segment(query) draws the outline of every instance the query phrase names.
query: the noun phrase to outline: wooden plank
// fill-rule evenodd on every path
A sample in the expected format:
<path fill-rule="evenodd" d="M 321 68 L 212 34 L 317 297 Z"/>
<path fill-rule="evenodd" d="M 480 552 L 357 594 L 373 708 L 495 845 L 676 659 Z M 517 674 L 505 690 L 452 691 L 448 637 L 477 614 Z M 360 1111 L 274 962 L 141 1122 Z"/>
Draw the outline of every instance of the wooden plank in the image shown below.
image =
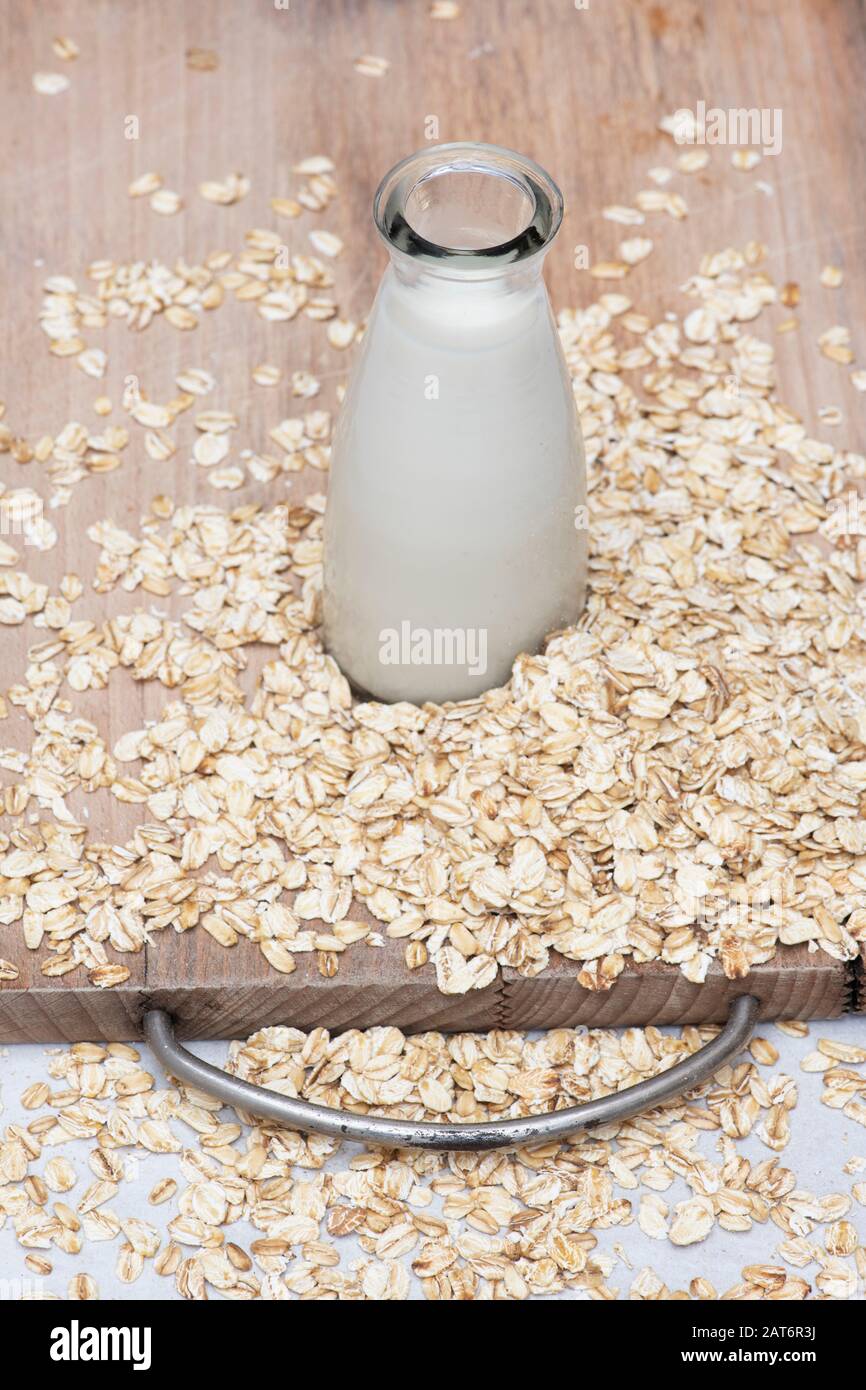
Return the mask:
<path fill-rule="evenodd" d="M 226 951 L 203 932 L 176 937 L 169 950 L 151 949 L 148 954 L 147 998 L 153 1005 L 167 1009 L 177 1019 L 181 1034 L 187 1037 L 242 1037 L 263 1026 L 281 1022 L 304 1029 L 322 1026 L 335 1033 L 353 1027 L 392 1025 L 411 1033 L 429 1030 L 491 1029 L 502 1026 L 502 981 L 468 995 L 450 996 L 438 992 L 433 970 L 408 971 L 403 960 L 404 945 L 392 940 L 379 947 L 356 946 L 342 955 L 337 976 L 325 980 L 318 971 L 317 953 L 296 955 L 297 970 L 289 976 L 278 975 L 268 964 L 257 947 L 245 941 Z"/>
<path fill-rule="evenodd" d="M 647 1024 L 687 1024 L 725 1021 L 732 999 L 742 994 L 753 994 L 761 1000 L 763 1019 L 834 1018 L 850 1008 L 853 974 L 852 965 L 819 952 L 810 955 L 806 946 L 781 948 L 770 961 L 755 968 L 746 979 L 727 980 L 717 962 L 713 962 L 704 985 L 691 984 L 677 968 L 673 970 L 661 963 L 629 964 L 610 991 L 602 993 L 588 991 L 578 984 L 579 965 L 556 955 L 543 975 L 529 981 L 510 969 L 504 972 L 505 1013 L 511 1027 L 524 1029 L 577 1026 L 608 1027 Z"/>
<path fill-rule="evenodd" d="M 176 1018 L 180 1036 L 193 1039 L 247 1036 L 258 1028 L 279 1023 L 306 1029 L 322 1026 L 335 1033 L 353 1027 L 394 1025 L 409 1033 L 435 1029 L 446 1031 L 501 1028 L 526 1029 L 583 1025 L 602 1027 L 722 1022 L 733 998 L 751 992 L 763 1000 L 762 1018 L 833 1018 L 852 1006 L 855 988 L 853 964 L 838 962 L 821 952 L 810 957 L 806 947 L 783 947 L 771 961 L 758 966 L 745 980 L 729 981 L 715 964 L 703 986 L 691 985 L 678 969 L 655 963 L 639 965 L 629 962 L 610 992 L 594 993 L 578 985 L 579 964 L 554 955 L 545 974 L 528 980 L 508 968 L 492 986 L 466 995 L 446 996 L 437 991 L 431 972 L 405 970 L 400 942 L 348 951 L 334 980 L 320 977 L 314 956 L 298 956 L 298 969 L 287 977 L 272 972 L 256 948 L 246 941 L 226 952 L 208 937 L 187 932 L 174 951 L 152 952 L 146 986 L 99 993 L 73 985 L 62 991 L 37 990 L 32 995 L 9 984 L 0 985 L 0 1041 L 73 1041 L 96 1037 L 118 1040 L 140 1033 L 140 1015 L 147 1006 L 164 1008 Z"/>
<path fill-rule="evenodd" d="M 61 0 L 50 8 L 9 0 L 0 9 L 0 50 L 11 55 L 0 94 L 5 146 L 0 389 L 12 430 L 34 439 L 76 418 L 95 429 L 94 396 L 109 394 L 117 423 L 124 379 L 133 372 L 153 400 L 169 399 L 180 367 L 202 364 L 216 372 L 220 391 L 207 403 L 234 408 L 243 419 L 243 443 L 264 449 L 269 428 L 298 407 L 285 390 L 252 387 L 249 369 L 264 360 L 321 374 L 326 408 L 349 363 L 307 319 L 269 325 L 248 305 L 229 302 L 186 335 L 159 321 L 139 335 L 114 322 L 92 341 L 109 349 L 109 374 L 99 383 L 48 353 L 36 318 L 45 275 L 69 272 L 84 288 L 86 264 L 102 256 L 197 260 L 218 245 L 237 250 L 247 227 L 275 225 L 268 199 L 292 189 L 291 165 L 306 154 L 325 152 L 336 161 L 340 196 L 323 217 L 278 224 L 292 252 L 305 250 L 309 228 L 321 224 L 341 235 L 347 248 L 335 268 L 341 309 L 359 319 L 367 312 L 385 259 L 369 221 L 372 192 L 388 165 L 426 142 L 431 115 L 442 139 L 483 139 L 520 148 L 543 162 L 561 183 L 568 207 L 563 232 L 548 258 L 547 275 L 555 308 L 592 301 L 600 287 L 575 266 L 575 246 L 587 245 L 591 261 L 613 259 L 624 230 L 600 216 L 605 204 L 632 200 L 654 164 L 673 165 L 677 150 L 656 128 L 659 116 L 702 99 L 718 107 L 781 109 L 784 149 L 751 176 L 733 170 L 727 149 L 714 149 L 706 172 L 668 185 L 683 190 L 691 210 L 684 222 L 650 221 L 655 251 L 624 283 L 636 306 L 655 316 L 677 303 L 677 288 L 707 250 L 762 240 L 774 279 L 801 282 L 800 331 L 776 338 L 781 395 L 822 438 L 819 407 L 839 404 L 846 418 L 836 438 L 855 447 L 866 427 L 866 400 L 816 348 L 816 336 L 832 323 L 848 324 L 862 363 L 866 317 L 866 148 L 861 137 L 866 40 L 854 0 L 826 6 L 811 0 L 651 4 L 614 0 L 579 11 L 561 0 L 472 0 L 455 23 L 432 23 L 425 4 L 398 7 L 379 0 L 329 0 L 329 5 L 238 5 L 235 0 Z M 148 990 L 177 1009 L 190 1037 L 242 1031 L 295 1009 L 298 1020 L 431 1022 L 441 1017 L 458 1026 L 484 1026 L 508 998 L 510 1026 L 555 1022 L 558 1014 L 621 1022 L 723 1010 L 725 985 L 706 985 L 694 1000 L 678 971 L 630 967 L 610 995 L 581 997 L 569 962 L 532 982 L 507 977 L 487 1000 L 475 995 L 441 1001 L 432 971 L 406 973 L 395 948 L 348 953 L 337 980 L 319 982 L 312 960 L 286 980 L 245 944 L 224 953 L 204 934 L 161 933 L 145 954 L 118 957 L 133 973 L 122 991 L 88 991 L 82 971 L 47 982 L 13 926 L 0 928 L 0 953 L 23 971 L 17 982 L 0 987 L 0 1037 L 123 1036 Z M 138 432 L 120 470 L 81 483 L 56 517 L 61 540 L 49 553 L 24 552 L 26 572 L 55 589 L 62 573 L 92 575 L 96 552 L 85 531 L 94 518 L 108 516 L 133 531 L 152 494 L 228 506 L 300 496 L 325 482 L 311 472 L 267 488 L 253 483 L 224 498 L 186 460 L 194 429 L 188 419 L 177 427 L 178 454 L 166 465 L 145 460 Z M 171 693 L 119 672 L 101 693 L 68 696 L 75 711 L 93 719 L 107 743 L 160 714 Z M 839 971 L 821 955 L 787 966 L 785 953 L 754 973 L 771 1008 L 836 1009 Z M 101 793 L 74 801 L 92 836 L 122 842 L 146 815 Z M 156 168 L 187 204 L 178 218 L 161 218 L 126 192 L 132 177 Z M 252 193 L 235 207 L 216 207 L 197 196 L 197 184 L 236 168 L 250 176 Z M 25 669 L 27 647 L 46 635 L 29 625 L 2 629 L 4 687 Z M 87 595 L 74 607 L 76 619 L 151 606 L 147 595 Z M 50 492 L 38 464 L 19 465 L 0 454 L 0 483 Z M 48 67 L 70 76 L 70 91 L 52 99 L 34 94 L 30 75 Z M 189 72 L 183 58 L 189 46 L 212 47 L 221 56 L 218 72 Z M 362 51 L 385 55 L 391 68 L 381 81 L 357 75 L 351 63 Z M 32 727 L 15 708 L 0 734 L 4 746 L 27 747 Z M 82 56 L 64 66 L 49 51 L 55 32 L 74 36 Z M 841 290 L 822 290 L 817 275 L 828 260 L 847 271 Z M 778 307 L 757 322 L 764 337 L 788 311 Z M 246 683 L 268 653 L 250 649 Z M 138 117 L 139 139 L 124 138 L 128 115 Z"/>
<path fill-rule="evenodd" d="M 100 1040 L 122 1041 L 139 1036 L 144 994 L 140 987 L 127 985 L 105 990 L 59 982 L 35 983 L 31 989 L 22 989 L 0 984 L 0 1044 L 22 1042 L 52 1043 Z"/>

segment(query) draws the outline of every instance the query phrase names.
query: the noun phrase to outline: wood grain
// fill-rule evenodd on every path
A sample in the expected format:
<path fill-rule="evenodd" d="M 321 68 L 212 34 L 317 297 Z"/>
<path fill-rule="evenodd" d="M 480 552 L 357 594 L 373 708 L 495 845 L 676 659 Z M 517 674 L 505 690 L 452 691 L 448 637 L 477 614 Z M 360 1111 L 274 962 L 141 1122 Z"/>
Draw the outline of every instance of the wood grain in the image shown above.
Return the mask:
<path fill-rule="evenodd" d="M 152 950 L 145 986 L 99 992 L 72 984 L 62 990 L 25 992 L 8 985 L 0 987 L 0 1043 L 19 1040 L 72 1041 L 96 1037 L 118 1041 L 140 1032 L 140 1018 L 146 1006 L 164 1008 L 176 1018 L 179 1035 L 191 1039 L 245 1036 L 257 1028 L 281 1023 L 305 1029 L 321 1025 L 336 1033 L 347 1028 L 392 1025 L 407 1031 L 571 1027 L 579 1024 L 597 1027 L 723 1022 L 733 997 L 750 992 L 762 999 L 762 1018 L 834 1018 L 853 1006 L 855 983 L 853 968 L 820 952 L 810 958 L 805 947 L 782 948 L 772 960 L 755 968 L 745 980 L 729 981 L 715 963 L 704 986 L 691 985 L 678 970 L 658 963 L 639 965 L 629 962 L 611 991 L 594 994 L 578 984 L 579 964 L 555 955 L 543 975 L 528 980 L 507 969 L 492 986 L 462 996 L 439 994 L 426 971 L 406 971 L 399 942 L 387 942 L 380 948 L 363 947 L 348 952 L 335 979 L 322 979 L 313 956 L 298 956 L 298 970 L 286 977 L 263 967 L 261 954 L 246 941 L 226 952 L 208 937 L 189 934 L 180 941 L 189 951 L 187 963 L 178 962 L 178 951 Z"/>
<path fill-rule="evenodd" d="M 580 987 L 574 963 L 557 956 L 544 974 L 533 981 L 523 981 L 508 969 L 504 975 L 505 993 L 504 1006 L 510 1027 L 523 1029 L 583 1025 L 594 1027 L 633 1026 L 651 1021 L 657 1025 L 724 1021 L 735 996 L 751 993 L 762 1001 L 762 1019 L 833 1018 L 850 1009 L 853 973 L 851 965 L 834 960 L 821 951 L 811 956 L 805 946 L 778 949 L 772 960 L 754 969 L 745 980 L 727 980 L 717 962 L 712 963 L 704 985 L 692 985 L 680 972 L 656 961 L 642 965 L 631 964 L 608 993 L 594 993 Z"/>
<path fill-rule="evenodd" d="M 274 225 L 269 199 L 293 191 L 292 165 L 307 154 L 328 153 L 337 164 L 340 196 L 324 215 L 278 224 L 292 251 L 305 250 L 309 229 L 322 224 L 342 236 L 347 248 L 336 268 L 341 309 L 358 319 L 366 313 L 384 264 L 368 212 L 376 183 L 392 162 L 425 143 L 434 120 L 438 140 L 481 139 L 516 147 L 541 160 L 561 183 L 568 207 L 563 231 L 547 262 L 555 307 L 590 303 L 600 287 L 575 264 L 575 246 L 587 245 L 591 261 L 613 258 L 623 231 L 600 216 L 605 204 L 631 201 L 653 165 L 673 165 L 677 149 L 656 128 L 662 114 L 696 105 L 781 109 L 784 148 L 748 176 L 731 168 L 729 149 L 716 148 L 706 172 L 673 181 L 691 207 L 684 222 L 650 219 L 656 250 L 626 281 L 636 306 L 655 316 L 684 303 L 677 290 L 706 250 L 762 240 L 772 277 L 801 283 L 800 331 L 777 338 L 781 395 L 821 438 L 820 407 L 835 404 L 846 417 L 833 438 L 853 448 L 862 445 L 866 412 L 845 371 L 818 355 L 816 336 L 833 323 L 847 324 L 862 363 L 866 317 L 866 143 L 862 141 L 866 44 L 860 6 L 852 0 L 759 0 L 743 6 L 724 0 L 606 0 L 579 11 L 564 0 L 466 0 L 456 22 L 432 22 L 425 2 L 402 6 L 382 0 L 292 0 L 285 10 L 263 0 L 57 0 L 49 6 L 8 0 L 0 8 L 0 51 L 5 59 L 0 105 L 4 141 L 0 393 L 12 430 L 33 439 L 76 419 L 96 428 L 92 400 L 104 391 L 119 405 L 124 378 L 134 373 L 153 400 L 169 399 L 180 367 L 207 366 L 220 383 L 209 403 L 239 412 L 245 446 L 265 448 L 268 430 L 296 407 L 284 391 L 256 388 L 249 372 L 261 360 L 315 370 L 325 381 L 325 405 L 350 364 L 309 320 L 269 325 L 248 305 L 228 303 L 187 335 L 160 321 L 138 335 L 116 322 L 92 341 L 109 349 L 109 375 L 98 384 L 50 354 L 36 324 L 42 284 L 49 273 L 69 273 L 84 287 L 86 265 L 96 257 L 198 260 L 217 247 L 237 250 L 248 227 Z M 133 973 L 123 991 L 88 991 L 82 972 L 47 982 L 13 926 L 0 928 L 0 955 L 17 963 L 22 975 L 0 992 L 0 1037 L 120 1036 L 148 991 L 174 1002 L 193 1036 L 245 1030 L 278 1015 L 289 986 L 254 950 L 220 951 L 204 933 L 161 933 L 142 955 L 120 957 Z M 479 1027 L 508 1000 L 512 1027 L 586 1016 L 616 1022 L 717 1015 L 725 1000 L 710 983 L 693 999 L 678 972 L 628 971 L 611 994 L 584 1000 L 565 964 L 536 981 L 503 980 L 491 997 L 441 1001 L 431 971 L 409 976 L 397 959 L 373 980 L 384 954 L 370 949 L 345 960 L 337 981 L 303 980 L 298 1017 L 353 1022 L 377 1005 L 385 1017 Z M 296 496 L 322 479 L 305 477 L 219 496 L 186 460 L 194 428 L 188 420 L 177 428 L 178 454 L 167 464 L 148 461 L 137 430 L 120 470 L 83 482 L 57 517 L 62 539 L 53 551 L 25 554 L 27 573 L 54 586 L 65 571 L 91 577 L 97 552 L 85 533 L 93 518 L 109 517 L 134 531 L 151 495 L 229 505 Z M 122 733 L 159 716 L 169 693 L 120 673 L 97 695 L 68 697 L 112 745 Z M 767 1008 L 835 1011 L 842 973 L 822 956 L 777 965 L 767 978 Z M 70 801 L 97 838 L 125 839 L 144 815 L 102 793 Z M 130 179 L 151 168 L 186 199 L 183 214 L 163 219 L 126 193 Z M 235 207 L 217 207 L 198 197 L 197 185 L 236 169 L 252 178 L 251 195 Z M 0 629 L 5 686 L 21 677 L 28 647 L 45 634 L 29 626 Z M 85 593 L 74 616 L 92 618 L 149 606 L 141 595 Z M 49 492 L 38 464 L 20 465 L 0 454 L 0 482 Z M 35 94 L 30 76 L 47 68 L 70 76 L 70 90 L 55 98 Z M 0 734 L 3 746 L 27 747 L 31 726 L 14 707 Z M 215 73 L 190 72 L 183 57 L 190 46 L 215 49 L 221 61 Z M 355 73 L 352 60 L 364 52 L 385 56 L 391 65 L 381 81 Z M 62 64 L 49 48 L 57 33 L 72 35 L 82 50 L 76 63 Z M 818 274 L 827 261 L 847 271 L 841 290 L 822 289 Z M 779 307 L 757 325 L 763 335 L 790 312 Z M 251 648 L 246 682 L 268 653 Z M 138 117 L 139 139 L 125 139 L 124 121 Z"/>

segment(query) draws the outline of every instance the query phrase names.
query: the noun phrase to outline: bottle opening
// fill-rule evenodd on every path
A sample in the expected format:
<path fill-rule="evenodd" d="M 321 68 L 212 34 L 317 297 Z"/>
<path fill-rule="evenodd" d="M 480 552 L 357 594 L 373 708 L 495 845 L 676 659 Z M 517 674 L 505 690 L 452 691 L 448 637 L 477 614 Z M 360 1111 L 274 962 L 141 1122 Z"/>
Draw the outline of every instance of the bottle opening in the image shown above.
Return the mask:
<path fill-rule="evenodd" d="M 497 247 L 517 237 L 529 227 L 535 210 L 535 202 L 531 189 L 487 168 L 458 167 L 437 169 L 422 177 L 409 193 L 406 202 L 405 217 L 409 226 L 418 236 L 447 250 L 486 250 Z"/>
<path fill-rule="evenodd" d="M 466 268 L 516 263 L 547 249 L 559 228 L 563 211 L 562 195 L 550 176 L 532 161 L 512 151 L 483 144 L 460 143 L 434 147 L 411 156 L 389 172 L 378 189 L 373 207 L 376 224 L 386 244 L 418 260 L 439 264 L 449 261 Z"/>

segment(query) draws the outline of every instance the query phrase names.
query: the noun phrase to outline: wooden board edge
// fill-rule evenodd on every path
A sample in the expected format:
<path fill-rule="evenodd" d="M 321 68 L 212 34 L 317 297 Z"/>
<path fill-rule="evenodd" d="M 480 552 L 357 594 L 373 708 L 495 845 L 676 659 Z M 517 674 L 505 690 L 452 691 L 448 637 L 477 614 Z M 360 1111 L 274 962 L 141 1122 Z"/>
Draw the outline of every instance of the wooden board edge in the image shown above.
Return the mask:
<path fill-rule="evenodd" d="M 62 989 L 33 987 L 24 989 L 5 986 L 0 988 L 0 1043 L 54 1043 L 90 1041 L 127 1041 L 140 1037 L 142 1013 L 146 1002 L 146 994 L 141 986 L 123 986 L 107 989 L 68 987 Z"/>
<path fill-rule="evenodd" d="M 715 961 L 704 984 L 692 984 L 678 969 L 655 962 L 640 965 L 629 961 L 610 991 L 596 992 L 585 989 L 577 982 L 582 964 L 555 955 L 544 974 L 529 980 L 512 970 L 504 971 L 505 1011 L 509 1027 L 521 1029 L 587 1026 L 603 1027 L 724 1023 L 732 1000 L 742 994 L 755 994 L 762 1002 L 762 1020 L 835 1018 L 852 1008 L 853 963 L 839 961 L 822 952 L 809 953 L 805 947 L 781 947 L 770 961 L 755 966 L 747 977 L 730 981 Z"/>
<path fill-rule="evenodd" d="M 198 985 L 128 985 L 113 989 L 0 986 L 0 1043 L 25 1042 L 123 1041 L 141 1037 L 141 1020 L 147 1007 L 163 1007 L 177 1020 L 178 1036 L 190 1040 L 243 1038 L 263 1027 L 284 1024 L 307 1031 L 320 1025 L 335 1034 L 356 1027 L 395 1026 L 406 1032 L 524 1030 L 583 1025 L 606 1027 L 724 1022 L 733 997 L 752 992 L 762 1000 L 762 1019 L 832 1018 L 852 1009 L 866 1010 L 866 975 L 862 962 L 845 962 L 790 946 L 740 980 L 728 980 L 716 964 L 703 985 L 692 985 L 674 966 L 628 963 L 612 989 L 603 993 L 588 991 L 577 982 L 581 965 L 555 955 L 543 975 L 527 979 L 509 968 L 489 987 L 460 996 L 440 994 L 431 971 L 395 973 L 369 957 L 342 978 L 322 979 L 309 960 L 292 976 L 273 973 L 256 980 L 211 979 Z"/>
<path fill-rule="evenodd" d="M 497 984 L 461 997 L 383 983 L 363 990 L 363 1010 L 359 1013 L 358 994 L 353 986 L 322 981 L 322 987 L 290 988 L 286 982 L 249 984 L 238 987 L 227 983 L 189 987 L 100 991 L 70 987 L 64 991 L 4 989 L 0 992 L 0 1043 L 69 1043 L 85 1041 L 134 1041 L 141 1038 L 143 1017 L 148 1008 L 164 1008 L 176 1021 L 178 1037 L 188 1040 L 245 1038 L 265 1026 L 286 1025 L 308 1031 L 321 1026 L 336 1034 L 355 1027 L 394 1026 L 409 1034 L 430 1031 L 487 1031 L 502 1027 L 501 989 Z"/>
<path fill-rule="evenodd" d="M 487 1031 L 502 1027 L 501 1014 L 502 989 L 496 984 L 459 998 L 386 983 L 365 989 L 361 1008 L 355 987 L 327 981 L 320 987 L 291 988 L 287 985 L 253 984 L 230 992 L 220 986 L 153 990 L 148 993 L 148 1005 L 165 1009 L 176 1020 L 178 1036 L 185 1039 L 244 1038 L 266 1026 L 285 1025 L 308 1031 L 321 1026 L 334 1034 L 357 1028 L 393 1026 L 406 1033 L 474 1031 Z"/>

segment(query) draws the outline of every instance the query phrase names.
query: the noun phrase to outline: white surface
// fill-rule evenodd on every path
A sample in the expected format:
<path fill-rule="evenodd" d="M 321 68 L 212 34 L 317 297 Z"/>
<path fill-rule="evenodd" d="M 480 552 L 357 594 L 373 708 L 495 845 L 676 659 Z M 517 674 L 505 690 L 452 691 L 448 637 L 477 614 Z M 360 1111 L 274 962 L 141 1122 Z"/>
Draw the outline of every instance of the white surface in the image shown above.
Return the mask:
<path fill-rule="evenodd" d="M 856 1154 L 866 1156 L 866 1129 L 820 1103 L 822 1076 L 801 1072 L 800 1061 L 822 1037 L 866 1046 L 866 1018 L 851 1015 L 839 1021 L 812 1023 L 807 1039 L 791 1039 L 769 1024 L 758 1030 L 778 1047 L 781 1057 L 773 1068 L 760 1068 L 763 1077 L 785 1071 L 799 1084 L 799 1102 L 791 1116 L 792 1143 L 778 1156 L 781 1164 L 795 1171 L 798 1186 L 820 1197 L 831 1192 L 850 1193 L 852 1183 L 866 1181 L 866 1171 L 853 1175 L 843 1173 L 843 1165 Z M 783 1235 L 771 1221 L 746 1233 L 728 1233 L 715 1226 L 706 1242 L 682 1249 L 648 1237 L 633 1223 L 596 1232 L 599 1253 L 621 1247 L 633 1267 L 630 1271 L 619 1256 L 608 1283 L 623 1299 L 640 1268 L 649 1264 L 671 1289 L 684 1289 L 697 1274 L 710 1278 L 719 1294 L 739 1282 L 744 1265 L 781 1262 L 775 1251 Z M 44 1290 L 65 1297 L 68 1280 L 77 1272 L 88 1272 L 97 1280 L 101 1298 L 176 1298 L 173 1278 L 158 1277 L 147 1259 L 143 1275 L 132 1285 L 119 1284 L 113 1272 L 122 1236 L 113 1242 L 87 1243 L 75 1258 L 54 1250 L 43 1252 L 53 1262 L 54 1272 L 41 1283 Z M 135 1155 L 129 1159 L 132 1181 L 124 1182 L 110 1206 L 121 1219 L 137 1215 L 162 1229 L 177 1212 L 177 1197 L 157 1208 L 147 1204 L 147 1195 L 157 1178 L 170 1173 L 185 1187 L 177 1156 Z M 25 1112 L 18 1101 L 21 1093 L 36 1080 L 49 1079 L 44 1067 L 48 1047 L 19 1045 L 0 1050 L 0 1125 L 25 1124 L 46 1110 Z M 33 1289 L 39 1282 L 24 1265 L 25 1251 L 17 1242 L 10 1220 L 0 1227 L 0 1281 L 27 1281 Z M 41 1172 L 49 1157 L 62 1154 L 70 1159 L 81 1176 L 77 1187 L 62 1197 L 73 1209 L 93 1176 L 86 1159 L 94 1141 L 81 1141 L 47 1149 L 30 1171 Z M 736 1145 L 754 1163 L 774 1156 L 754 1133 Z M 226 1229 L 226 1237 L 246 1249 L 259 1233 L 243 1222 Z M 866 1208 L 852 1201 L 848 1216 L 866 1246 Z M 194 1051 L 218 1064 L 225 1057 L 226 1043 L 195 1044 Z M 718 1162 L 717 1133 L 702 1133 L 698 1147 L 708 1158 Z M 670 1206 L 692 1194 L 679 1179 L 663 1196 Z M 362 1253 L 351 1238 L 337 1241 L 344 1265 Z M 342 1169 L 356 1146 L 346 1144 L 327 1165 Z M 143 1063 L 163 1085 L 162 1071 L 142 1045 Z M 801 1270 L 790 1270 L 813 1284 L 820 1267 L 814 1263 Z M 631 1201 L 635 1210 L 643 1188 L 617 1192 Z M 195 1137 L 177 1122 L 175 1126 L 195 1146 Z M 821 1245 L 823 1228 L 818 1227 L 810 1240 Z M 412 1297 L 424 1297 L 413 1277 Z M 0 1296 L 10 1294 L 8 1283 L 0 1283 Z M 865 1298 L 862 1282 L 857 1297 Z M 855 1069 L 866 1075 L 866 1066 Z"/>

